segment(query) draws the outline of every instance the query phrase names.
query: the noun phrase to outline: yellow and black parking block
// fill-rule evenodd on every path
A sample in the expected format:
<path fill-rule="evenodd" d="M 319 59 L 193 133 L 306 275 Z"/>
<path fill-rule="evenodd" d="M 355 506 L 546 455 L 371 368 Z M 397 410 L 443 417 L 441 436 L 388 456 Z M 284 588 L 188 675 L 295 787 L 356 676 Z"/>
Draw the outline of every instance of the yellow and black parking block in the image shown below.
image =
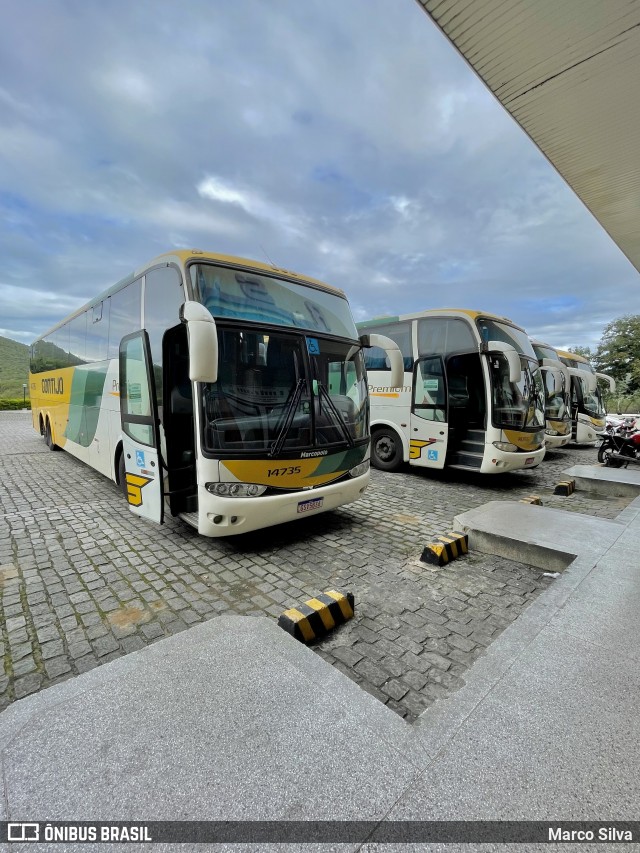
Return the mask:
<path fill-rule="evenodd" d="M 519 500 L 519 502 L 533 505 L 543 506 L 543 503 L 540 497 L 535 495 L 531 495 Z"/>
<path fill-rule="evenodd" d="M 309 643 L 324 636 L 334 628 L 352 618 L 354 614 L 354 596 L 350 592 L 343 594 L 332 589 L 309 600 L 297 607 L 286 610 L 278 619 L 278 625 L 297 639 L 305 643 Z"/>
<path fill-rule="evenodd" d="M 421 558 L 422 562 L 433 564 L 440 566 L 444 565 L 454 559 L 468 552 L 468 535 L 454 531 L 448 534 L 436 537 L 434 541 L 428 544 L 424 549 Z"/>
<path fill-rule="evenodd" d="M 558 483 L 554 490 L 554 495 L 558 495 L 567 496 L 571 495 L 575 490 L 575 480 L 566 480 Z"/>

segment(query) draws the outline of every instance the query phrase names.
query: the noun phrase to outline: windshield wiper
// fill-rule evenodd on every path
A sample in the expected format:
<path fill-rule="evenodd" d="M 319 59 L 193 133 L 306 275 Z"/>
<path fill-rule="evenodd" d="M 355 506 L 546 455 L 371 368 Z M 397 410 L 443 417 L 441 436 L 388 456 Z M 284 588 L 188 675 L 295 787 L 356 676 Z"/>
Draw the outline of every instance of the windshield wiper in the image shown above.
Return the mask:
<path fill-rule="evenodd" d="M 297 381 L 296 387 L 284 415 L 284 419 L 282 427 L 278 435 L 268 451 L 269 457 L 274 457 L 280 453 L 292 424 L 299 403 L 302 395 L 302 391 L 306 380 L 302 378 Z"/>
<path fill-rule="evenodd" d="M 340 413 L 333 402 L 324 385 L 318 382 L 319 398 L 324 398 L 328 408 L 333 415 L 335 420 L 351 448 L 356 445 Z"/>

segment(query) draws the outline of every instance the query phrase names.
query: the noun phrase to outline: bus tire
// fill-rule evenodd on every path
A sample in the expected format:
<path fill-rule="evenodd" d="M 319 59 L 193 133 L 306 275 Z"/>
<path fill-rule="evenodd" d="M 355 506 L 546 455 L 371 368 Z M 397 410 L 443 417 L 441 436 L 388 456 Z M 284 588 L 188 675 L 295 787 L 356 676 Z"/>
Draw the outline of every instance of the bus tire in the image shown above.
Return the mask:
<path fill-rule="evenodd" d="M 126 481 L 126 469 L 125 464 L 124 453 L 122 449 L 119 455 L 117 464 L 118 476 L 118 484 L 121 491 L 125 498 L 128 499 L 128 493 Z"/>
<path fill-rule="evenodd" d="M 56 451 L 60 449 L 59 446 L 54 443 L 51 428 L 50 420 L 47 418 L 46 422 L 45 431 L 45 442 L 48 448 L 52 451 Z"/>
<path fill-rule="evenodd" d="M 372 437 L 371 462 L 374 467 L 380 470 L 387 471 L 393 471 L 398 469 L 403 460 L 403 446 L 400 436 L 392 429 L 388 427 L 383 427 L 373 430 Z"/>

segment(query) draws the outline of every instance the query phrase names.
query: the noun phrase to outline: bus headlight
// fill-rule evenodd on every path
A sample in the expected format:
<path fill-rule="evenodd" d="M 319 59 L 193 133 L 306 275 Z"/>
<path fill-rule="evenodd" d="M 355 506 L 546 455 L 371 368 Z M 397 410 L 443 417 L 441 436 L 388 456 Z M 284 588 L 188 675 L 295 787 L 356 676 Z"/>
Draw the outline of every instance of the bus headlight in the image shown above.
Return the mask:
<path fill-rule="evenodd" d="M 503 442 L 497 441 L 492 444 L 499 450 L 505 452 L 516 452 L 519 450 L 518 446 L 512 443 L 508 442 Z"/>
<path fill-rule="evenodd" d="M 556 430 L 547 428 L 546 430 L 545 428 L 545 433 L 550 436 L 558 436 L 560 433 Z"/>
<path fill-rule="evenodd" d="M 260 484 L 242 483 L 206 483 L 205 487 L 209 492 L 218 496 L 231 497 L 253 497 L 262 495 L 268 487 Z"/>
<path fill-rule="evenodd" d="M 370 461 L 369 462 L 369 458 L 353 468 L 349 470 L 349 476 L 353 478 L 359 477 L 368 471 L 370 466 Z"/>

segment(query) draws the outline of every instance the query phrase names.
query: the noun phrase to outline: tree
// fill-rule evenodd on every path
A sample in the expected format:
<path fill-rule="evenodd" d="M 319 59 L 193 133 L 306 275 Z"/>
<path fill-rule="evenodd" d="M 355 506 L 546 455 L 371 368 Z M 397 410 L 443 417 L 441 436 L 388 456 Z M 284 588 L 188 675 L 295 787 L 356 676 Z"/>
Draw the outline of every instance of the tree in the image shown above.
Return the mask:
<path fill-rule="evenodd" d="M 590 348 L 591 347 L 579 346 L 571 347 L 568 351 L 574 354 L 579 355 L 585 358 L 590 361 L 594 358 L 594 354 Z"/>
<path fill-rule="evenodd" d="M 618 382 L 624 383 L 628 390 L 632 394 L 640 390 L 640 315 L 626 315 L 608 323 L 605 328 L 594 357 L 594 364 L 596 371 L 609 374 Z"/>

